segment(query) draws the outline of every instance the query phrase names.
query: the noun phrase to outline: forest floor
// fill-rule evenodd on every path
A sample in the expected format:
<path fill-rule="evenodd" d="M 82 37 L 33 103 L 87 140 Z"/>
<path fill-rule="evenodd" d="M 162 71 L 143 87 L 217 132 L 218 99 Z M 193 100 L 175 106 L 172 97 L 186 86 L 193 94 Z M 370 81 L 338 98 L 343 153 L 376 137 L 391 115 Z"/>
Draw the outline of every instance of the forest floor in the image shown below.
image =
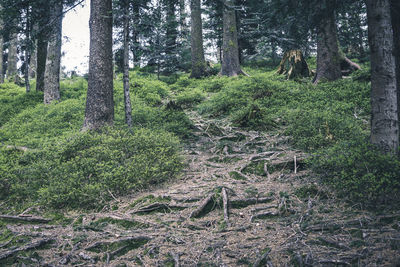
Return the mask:
<path fill-rule="evenodd" d="M 357 206 L 351 207 L 331 193 L 329 189 L 318 184 L 318 179 L 303 166 L 307 155 L 291 147 L 286 137 L 278 129 L 268 134 L 231 127 L 227 121 L 205 118 L 191 110 L 187 110 L 196 127 L 194 141 L 185 146 L 186 167 L 184 173 L 179 179 L 133 196 L 116 199 L 99 212 L 86 213 L 70 212 L 58 221 L 41 220 L 46 216 L 33 208 L 17 217 L 1 218 L 7 222 L 6 228 L 10 237 L 9 241 L 16 244 L 10 248 L 7 244 L 0 244 L 0 263 L 7 265 L 26 266 L 344 266 L 400 266 L 400 213 L 379 215 L 361 209 Z"/>

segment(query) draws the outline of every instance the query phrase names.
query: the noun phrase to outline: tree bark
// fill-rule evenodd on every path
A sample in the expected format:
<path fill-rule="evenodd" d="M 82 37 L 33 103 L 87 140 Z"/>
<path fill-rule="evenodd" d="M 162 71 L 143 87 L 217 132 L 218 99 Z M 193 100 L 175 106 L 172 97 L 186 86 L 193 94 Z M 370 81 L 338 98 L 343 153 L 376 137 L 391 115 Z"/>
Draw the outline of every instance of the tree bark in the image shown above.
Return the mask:
<path fill-rule="evenodd" d="M 130 27 L 129 20 L 130 22 L 129 11 L 129 4 L 128 0 L 125 0 L 124 13 L 124 38 L 123 45 L 124 49 L 123 64 L 123 82 L 124 92 L 125 114 L 125 120 L 128 127 L 132 127 L 132 110 L 130 96 L 130 90 L 129 67 L 129 44 L 130 40 L 129 35 L 130 31 Z"/>
<path fill-rule="evenodd" d="M 221 74 L 227 76 L 236 76 L 243 73 L 240 67 L 239 56 L 238 39 L 238 35 L 236 21 L 236 17 L 233 0 L 224 0 L 223 17 L 223 49 Z"/>
<path fill-rule="evenodd" d="M 37 54 L 36 56 L 37 48 L 37 42 L 34 43 L 36 44 L 32 47 L 32 51 L 30 59 L 29 73 L 29 77 L 33 79 L 34 78 L 36 77 L 36 70 Z"/>
<path fill-rule="evenodd" d="M 175 11 L 176 13 L 177 0 L 167 0 L 166 3 L 166 18 L 167 22 L 166 29 L 166 47 L 165 52 L 166 50 L 167 59 L 169 62 L 169 66 L 173 67 L 177 66 L 177 61 L 176 54 L 178 30 L 177 29 L 178 24 L 176 18 Z"/>
<path fill-rule="evenodd" d="M 135 1 L 133 4 L 133 13 L 132 20 L 133 18 L 132 31 L 132 42 L 133 44 L 131 48 L 132 49 L 133 57 L 133 61 L 134 67 L 140 67 L 140 60 L 141 60 L 139 51 L 140 51 L 139 33 L 140 13 L 140 9 L 139 2 L 141 1 Z"/>
<path fill-rule="evenodd" d="M 44 83 L 44 104 L 51 104 L 52 102 L 60 100 L 60 77 L 61 57 L 62 35 L 62 18 L 63 4 L 62 0 L 56 1 L 51 8 L 50 13 L 51 22 L 52 22 L 48 45 L 47 53 L 45 74 Z"/>
<path fill-rule="evenodd" d="M 10 36 L 9 46 L 8 48 L 7 67 L 7 79 L 12 82 L 16 82 L 17 78 L 15 77 L 18 75 L 17 71 L 17 56 L 18 58 L 17 51 L 17 46 L 18 38 L 16 33 L 12 33 Z"/>
<path fill-rule="evenodd" d="M 0 83 L 4 83 L 4 76 L 3 61 L 4 45 L 4 41 L 3 34 L 1 32 L 3 31 L 4 25 L 3 21 L 0 17 Z M 0 10 L 2 10 L 1 4 L 0 6 Z"/>
<path fill-rule="evenodd" d="M 333 81 L 341 78 L 340 56 L 339 51 L 337 33 L 334 10 L 335 10 L 334 0 L 321 0 L 318 4 L 320 18 L 321 18 L 318 24 L 317 43 L 317 70 L 316 75 L 313 82 L 316 84 L 320 81 L 323 80 Z"/>
<path fill-rule="evenodd" d="M 204 55 L 203 40 L 203 36 L 201 14 L 201 7 L 200 0 L 191 0 L 190 6 L 191 10 L 191 45 L 192 67 L 191 78 L 199 78 L 204 76 L 206 72 L 206 65 Z"/>
<path fill-rule="evenodd" d="M 36 61 L 36 91 L 44 91 L 44 81 L 46 65 L 47 51 L 48 44 L 47 35 L 47 27 L 49 14 L 49 10 L 47 7 L 44 11 L 44 15 L 40 21 L 39 22 L 39 31 L 37 37 Z"/>
<path fill-rule="evenodd" d="M 399 145 L 398 105 L 397 100 L 395 64 L 393 38 L 393 34 L 390 11 L 390 0 L 366 0 L 367 7 L 368 29 L 368 33 L 371 57 L 371 104 L 372 108 L 371 125 L 371 142 L 376 145 L 385 153 L 397 153 Z"/>
<path fill-rule="evenodd" d="M 306 77 L 310 77 L 311 71 L 310 71 L 307 63 L 301 51 L 299 50 L 292 50 L 285 52 L 285 53 L 280 63 L 279 68 L 277 72 L 279 74 L 283 74 L 287 76 L 287 79 L 292 79 Z"/>
<path fill-rule="evenodd" d="M 113 64 L 112 41 L 112 0 L 91 0 L 90 29 L 90 43 L 89 66 L 88 89 L 84 124 L 83 130 L 97 129 L 107 125 L 112 125 L 114 118 L 113 82 Z"/>
<path fill-rule="evenodd" d="M 395 56 L 396 66 L 396 71 L 397 89 L 398 113 L 398 117 L 400 120 L 400 66 L 400 2 L 397 0 L 391 0 L 391 11 L 392 23 L 394 39 Z"/>

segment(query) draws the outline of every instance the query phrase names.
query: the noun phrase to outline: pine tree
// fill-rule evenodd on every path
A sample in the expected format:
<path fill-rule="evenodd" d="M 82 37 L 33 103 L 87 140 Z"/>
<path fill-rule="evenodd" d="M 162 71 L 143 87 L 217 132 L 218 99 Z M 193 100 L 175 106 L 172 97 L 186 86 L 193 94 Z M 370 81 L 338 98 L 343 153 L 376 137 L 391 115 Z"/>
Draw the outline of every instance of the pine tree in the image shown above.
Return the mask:
<path fill-rule="evenodd" d="M 191 10 L 191 47 L 192 63 L 192 67 L 191 78 L 199 78 L 205 75 L 206 69 L 206 65 L 204 56 L 203 39 L 203 35 L 201 15 L 201 5 L 200 0 L 191 0 L 190 4 Z"/>
<path fill-rule="evenodd" d="M 112 26 L 112 0 L 91 0 L 90 27 L 90 45 L 89 64 L 88 85 L 85 118 L 83 128 L 84 130 L 97 129 L 107 125 L 112 125 L 114 118 L 113 82 Z"/>
<path fill-rule="evenodd" d="M 392 25 L 390 11 L 390 0 L 366 0 L 368 21 L 368 33 L 371 57 L 371 104 L 372 108 L 371 125 L 371 142 L 379 147 L 384 153 L 396 153 L 399 147 L 399 131 L 397 98 L 395 64 Z"/>

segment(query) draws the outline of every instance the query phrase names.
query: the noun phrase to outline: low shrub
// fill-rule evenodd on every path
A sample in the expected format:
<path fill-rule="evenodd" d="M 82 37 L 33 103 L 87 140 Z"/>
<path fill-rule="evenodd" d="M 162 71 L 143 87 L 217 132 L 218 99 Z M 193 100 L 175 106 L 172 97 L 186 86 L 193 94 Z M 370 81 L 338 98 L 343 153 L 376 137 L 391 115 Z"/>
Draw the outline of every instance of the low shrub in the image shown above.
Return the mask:
<path fill-rule="evenodd" d="M 366 139 L 353 139 L 349 141 L 344 141 L 337 144 L 316 154 L 310 161 L 314 171 L 322 176 L 324 182 L 332 186 L 342 196 L 354 201 L 359 201 L 372 207 L 378 204 L 383 204 L 393 200 L 398 202 L 398 195 L 400 192 L 400 162 L 397 157 L 383 154 Z"/>
<path fill-rule="evenodd" d="M 5 83 L 0 85 L 0 127 L 24 110 L 31 108 L 43 102 L 43 93 L 34 91 L 26 94 L 25 88 L 20 87 L 12 83 Z"/>
<path fill-rule="evenodd" d="M 4 149 L 0 153 L 0 186 L 7 191 L 7 198 L 14 203 L 38 202 L 51 208 L 96 208 L 100 207 L 114 196 L 122 196 L 137 190 L 172 179 L 178 175 L 182 168 L 182 159 L 179 153 L 179 141 L 169 133 L 144 129 L 127 130 L 121 129 L 105 129 L 101 132 L 93 132 L 77 133 L 64 138 L 56 143 L 48 143 L 41 150 L 25 152 L 25 154 Z"/>

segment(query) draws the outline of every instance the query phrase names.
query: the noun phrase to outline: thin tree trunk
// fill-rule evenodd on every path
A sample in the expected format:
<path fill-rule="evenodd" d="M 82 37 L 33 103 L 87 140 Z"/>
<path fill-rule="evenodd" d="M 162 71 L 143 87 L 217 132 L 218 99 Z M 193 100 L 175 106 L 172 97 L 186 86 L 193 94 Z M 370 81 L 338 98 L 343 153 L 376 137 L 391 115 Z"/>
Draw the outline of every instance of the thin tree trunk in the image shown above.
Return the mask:
<path fill-rule="evenodd" d="M 236 21 L 236 17 L 233 0 L 224 0 L 223 17 L 223 44 L 222 65 L 221 74 L 227 76 L 236 76 L 243 73 L 240 67 L 239 57 L 238 40 L 238 35 Z"/>
<path fill-rule="evenodd" d="M 49 10 L 47 7 L 45 10 L 45 15 L 41 19 L 39 22 L 39 30 L 37 38 L 36 61 L 36 91 L 44 91 L 44 81 L 46 65 L 47 51 L 48 44 L 47 37 L 47 26 L 49 14 Z"/>
<path fill-rule="evenodd" d="M 123 82 L 124 92 L 125 114 L 125 120 L 128 127 L 132 127 L 132 110 L 130 97 L 130 93 L 129 64 L 129 37 L 130 27 L 129 23 L 130 19 L 129 14 L 129 4 L 127 0 L 125 0 L 124 15 L 124 39 L 123 43 L 124 51 L 123 64 L 124 62 L 123 73 Z"/>
<path fill-rule="evenodd" d="M 133 21 L 132 30 L 132 39 L 133 45 L 131 48 L 133 53 L 133 57 L 134 67 L 140 67 L 140 63 L 139 48 L 140 50 L 139 34 L 140 12 L 139 1 L 135 1 L 133 5 L 133 18 L 132 16 Z"/>
<path fill-rule="evenodd" d="M 36 59 L 37 55 L 36 54 L 37 50 L 36 46 L 37 48 L 36 41 L 35 44 L 32 48 L 32 52 L 30 58 L 29 74 L 29 78 L 33 78 L 32 79 L 36 77 Z"/>
<path fill-rule="evenodd" d="M 48 45 L 46 63 L 45 75 L 44 84 L 44 104 L 50 104 L 54 101 L 60 100 L 60 77 L 61 57 L 62 35 L 62 18 L 63 4 L 61 0 L 58 0 L 51 8 L 51 22 L 52 22 Z"/>
<path fill-rule="evenodd" d="M 30 8 L 28 5 L 26 12 L 27 12 L 26 16 L 26 20 L 25 37 L 26 38 L 25 45 L 25 56 L 24 58 L 25 62 L 24 78 L 25 82 L 26 92 L 29 93 L 31 89 L 30 87 L 29 76 L 30 65 L 31 55 L 31 51 L 32 47 L 31 42 L 31 29 L 30 12 Z"/>
<path fill-rule="evenodd" d="M 168 71 L 166 72 L 171 72 L 175 69 L 178 64 L 177 59 L 177 51 L 178 23 L 176 19 L 176 13 L 177 0 L 167 0 L 166 3 L 166 45 L 165 53 L 166 53 L 168 64 Z"/>
<path fill-rule="evenodd" d="M 393 34 L 390 11 L 390 0 L 366 0 L 367 8 L 368 26 L 368 30 L 371 59 L 371 104 L 372 108 L 371 127 L 371 142 L 376 145 L 385 153 L 397 153 L 399 145 L 398 105 L 397 98 L 395 64 L 393 38 Z"/>
<path fill-rule="evenodd" d="M 18 75 L 17 72 L 17 46 L 18 38 L 16 33 L 12 33 L 10 37 L 9 45 L 8 49 L 7 66 L 7 79 L 11 82 L 16 82 L 17 78 L 16 76 Z"/>
<path fill-rule="evenodd" d="M 394 38 L 395 55 L 396 67 L 397 92 L 398 102 L 398 117 L 400 120 L 400 66 L 400 2 L 397 0 L 391 0 L 391 11 L 392 23 Z"/>
<path fill-rule="evenodd" d="M 4 83 L 4 76 L 3 61 L 4 45 L 4 41 L 3 34 L 1 33 L 3 29 L 4 25 L 3 21 L 0 17 L 0 83 Z M 0 6 L 0 10 L 2 10 L 1 4 Z"/>
<path fill-rule="evenodd" d="M 203 40 L 203 36 L 201 14 L 201 7 L 200 0 L 191 0 L 190 6 L 191 8 L 191 49 L 192 63 L 192 67 L 191 78 L 199 78 L 205 75 L 206 69 L 206 65 L 204 55 Z"/>
<path fill-rule="evenodd" d="M 334 1 L 330 0 L 321 0 L 319 3 L 319 7 L 321 20 L 319 22 L 318 26 L 317 49 L 317 70 L 316 75 L 313 82 L 315 84 L 322 80 L 326 80 L 331 81 L 336 80 L 341 78 L 340 56 L 339 51 L 337 33 L 334 11 Z"/>
<path fill-rule="evenodd" d="M 112 125 L 114 118 L 113 82 L 113 64 L 112 41 L 112 0 L 91 0 L 90 29 L 90 41 L 89 72 L 87 98 L 84 124 L 83 130 L 97 129 L 107 125 Z"/>

